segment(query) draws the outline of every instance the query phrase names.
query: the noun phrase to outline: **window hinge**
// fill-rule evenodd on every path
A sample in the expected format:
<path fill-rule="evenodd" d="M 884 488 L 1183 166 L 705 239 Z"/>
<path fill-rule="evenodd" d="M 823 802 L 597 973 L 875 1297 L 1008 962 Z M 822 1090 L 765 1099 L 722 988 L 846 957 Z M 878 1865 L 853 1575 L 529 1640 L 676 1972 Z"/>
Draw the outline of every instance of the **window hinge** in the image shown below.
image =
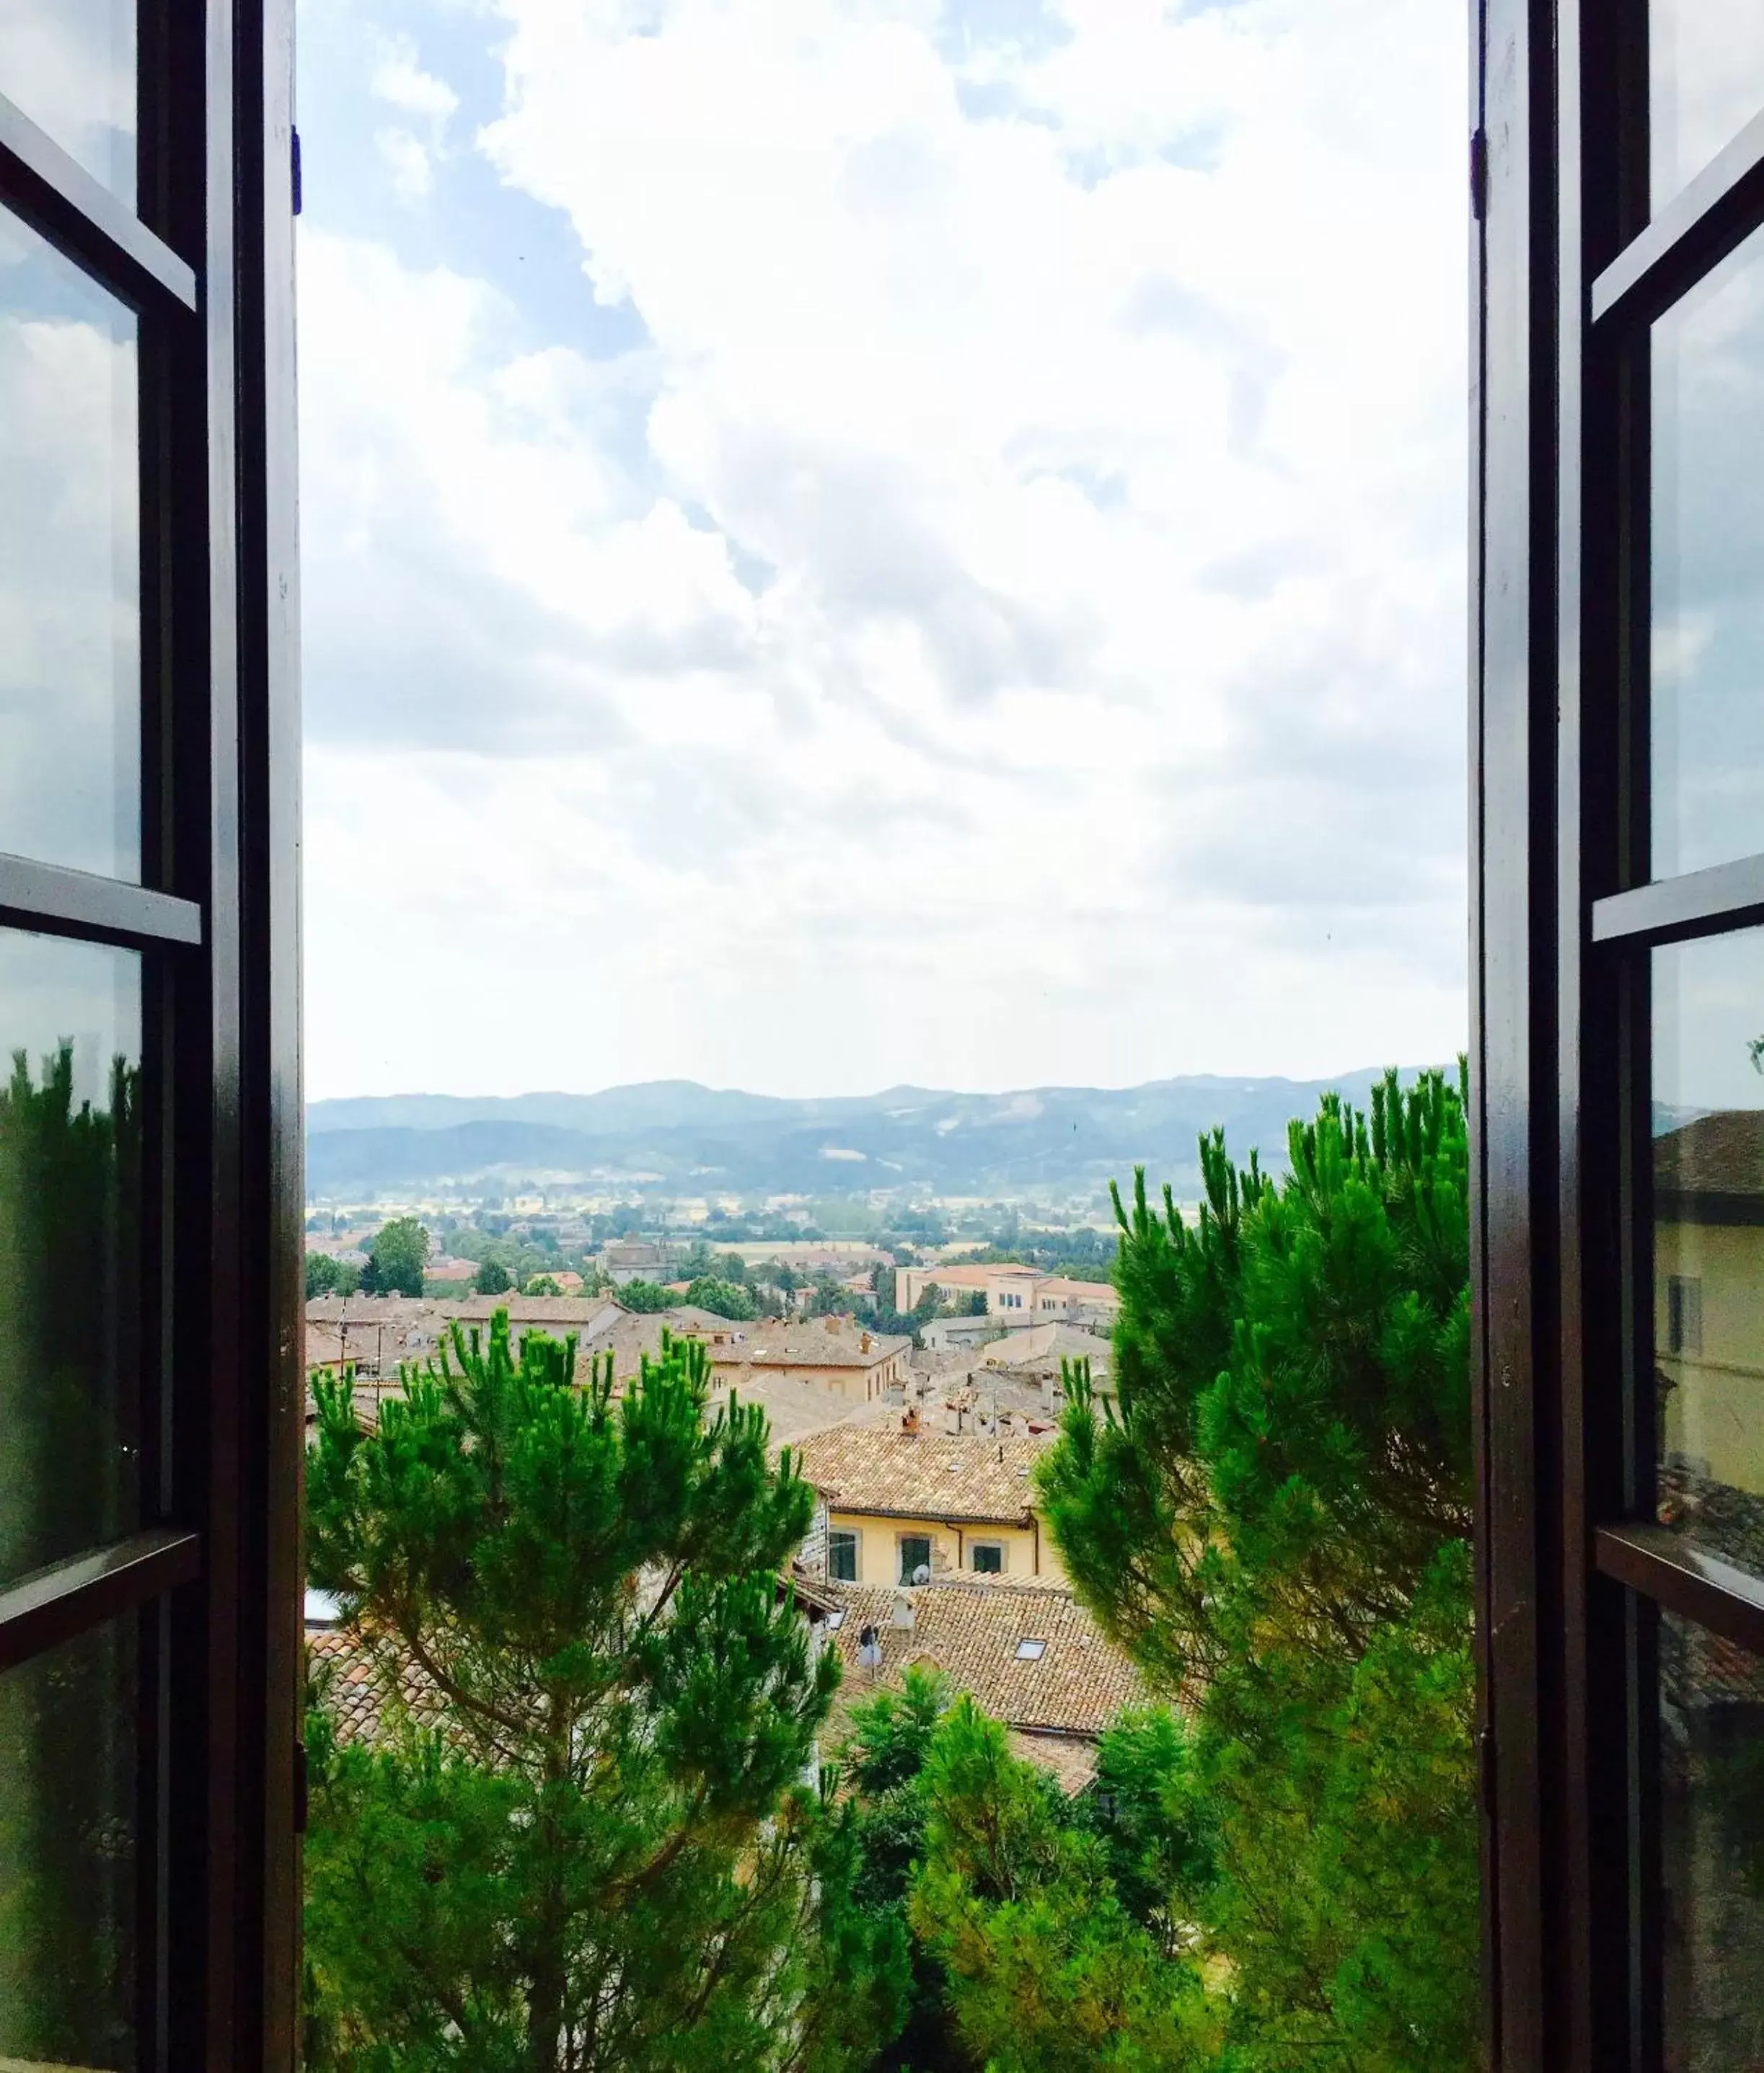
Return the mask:
<path fill-rule="evenodd" d="M 303 179 L 301 142 L 298 128 L 291 128 L 291 212 L 295 216 L 301 215 L 303 204 Z"/>
<path fill-rule="evenodd" d="M 1485 130 L 1479 126 L 1472 134 L 1469 146 L 1469 181 L 1471 204 L 1473 220 L 1480 222 L 1485 220 L 1487 199 L 1487 158 Z"/>
<path fill-rule="evenodd" d="M 294 1832 L 303 1836 L 307 1832 L 308 1815 L 308 1774 L 307 1757 L 303 1741 L 297 1740 L 295 1745 L 293 1782 Z"/>

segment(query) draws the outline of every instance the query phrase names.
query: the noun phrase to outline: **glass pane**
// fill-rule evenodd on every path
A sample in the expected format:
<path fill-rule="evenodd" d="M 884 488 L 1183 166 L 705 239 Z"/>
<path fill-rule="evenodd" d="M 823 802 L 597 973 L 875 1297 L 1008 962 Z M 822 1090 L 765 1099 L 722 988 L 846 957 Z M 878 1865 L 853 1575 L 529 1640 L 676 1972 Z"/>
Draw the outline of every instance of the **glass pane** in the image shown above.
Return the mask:
<path fill-rule="evenodd" d="M 138 327 L 136 317 L 35 233 L 0 211 L 0 849 L 109 876 L 138 879 L 140 869 L 140 696 Z"/>
<path fill-rule="evenodd" d="M 1661 1519 L 1715 1552 L 1764 1576 L 1764 931 L 1753 929 L 1653 952 L 1654 1354 L 1659 1399 Z"/>
<path fill-rule="evenodd" d="M 1659 1623 L 1661 1792 L 1660 1825 L 1663 1896 L 1661 1944 L 1667 2073 L 1754 2073 L 1764 2062 L 1764 1660 L 1663 1612 Z"/>
<path fill-rule="evenodd" d="M 1764 851 L 1764 234 L 1755 234 L 1653 326 L 1651 756 L 1653 876 L 1659 879 Z"/>
<path fill-rule="evenodd" d="M 141 1265 L 141 958 L 133 952 L 0 930 L 0 1581 L 130 1531 L 139 1521 L 138 1471 Z"/>
<path fill-rule="evenodd" d="M 138 1772 L 137 1623 L 131 1618 L 95 1630 L 0 1676 L 0 2065 L 127 2070 L 137 2063 L 132 2035 L 134 1981 Z"/>
<path fill-rule="evenodd" d="M 136 198 L 136 99 L 137 39 L 135 0 L 0 0 L 0 89 L 81 166 L 132 208 Z"/>

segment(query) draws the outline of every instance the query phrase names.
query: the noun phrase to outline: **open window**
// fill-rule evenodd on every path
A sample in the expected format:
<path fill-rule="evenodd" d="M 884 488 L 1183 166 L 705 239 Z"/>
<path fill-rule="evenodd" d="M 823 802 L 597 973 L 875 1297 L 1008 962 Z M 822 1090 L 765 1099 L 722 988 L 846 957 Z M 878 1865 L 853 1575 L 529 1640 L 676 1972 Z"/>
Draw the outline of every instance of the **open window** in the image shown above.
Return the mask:
<path fill-rule="evenodd" d="M 290 22 L 277 6 L 144 0 L 14 0 L 0 13 L 0 2060 L 146 2069 L 294 2063 L 298 1856 L 300 1098 L 298 1037 Z"/>
<path fill-rule="evenodd" d="M 1482 1511 L 1486 1890 L 1494 2062 L 1507 2068 L 1622 2067 L 1721 2073 L 1758 2063 L 1764 1982 L 1764 10 L 1660 0 L 1536 6 L 1485 0 L 1473 163 L 1479 287 L 1473 903 L 1478 1200 L 1473 1224 Z"/>

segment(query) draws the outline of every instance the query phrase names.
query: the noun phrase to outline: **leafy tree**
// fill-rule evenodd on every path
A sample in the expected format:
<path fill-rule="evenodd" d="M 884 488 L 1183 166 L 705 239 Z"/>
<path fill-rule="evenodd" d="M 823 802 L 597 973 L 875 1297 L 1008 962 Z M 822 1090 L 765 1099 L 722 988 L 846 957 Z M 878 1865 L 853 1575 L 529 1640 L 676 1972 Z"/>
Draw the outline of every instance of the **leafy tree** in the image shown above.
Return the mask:
<path fill-rule="evenodd" d="M 484 1296 L 493 1296 L 509 1292 L 513 1288 L 512 1278 L 506 1266 L 497 1257 L 486 1257 L 479 1263 L 473 1283 L 475 1292 Z"/>
<path fill-rule="evenodd" d="M 556 1296 L 561 1295 L 562 1291 L 555 1277 L 549 1274 L 541 1274 L 534 1276 L 528 1281 L 521 1292 L 530 1296 Z"/>
<path fill-rule="evenodd" d="M 842 1314 L 851 1308 L 849 1295 L 843 1285 L 830 1272 L 822 1270 L 814 1276 L 812 1313 L 817 1317 Z"/>
<path fill-rule="evenodd" d="M 752 1320 L 759 1314 L 754 1296 L 742 1285 L 714 1276 L 702 1276 L 692 1281 L 686 1292 L 684 1302 L 732 1320 Z"/>
<path fill-rule="evenodd" d="M 715 1259 L 707 1242 L 701 1238 L 693 1241 L 679 1269 L 679 1277 L 689 1280 L 715 1276 L 718 1271 Z"/>
<path fill-rule="evenodd" d="M 1201 1145 L 1206 1198 L 1191 1226 L 1169 1200 L 1152 1209 L 1140 1173 L 1131 1213 L 1122 1208 L 1115 1375 L 1119 1412 L 1095 1417 L 1086 1373 L 1071 1372 L 1061 1441 L 1040 1469 L 1042 1500 L 1078 1593 L 1161 1688 L 1198 1705 L 1193 1746 L 1170 1791 L 1187 1798 L 1185 1845 L 1168 1863 L 1174 1906 L 1233 1971 L 1233 2072 L 1304 2065 L 1370 2073 L 1469 2068 L 1478 2063 L 1477 1873 L 1471 1751 L 1466 1125 L 1463 1092 L 1431 1074 L 1403 1090 L 1392 1074 L 1375 1092 L 1370 1121 L 1330 1096 L 1313 1124 L 1292 1127 L 1287 1180 L 1232 1165 L 1218 1132 Z"/>
<path fill-rule="evenodd" d="M 307 1253 L 305 1262 L 305 1292 L 307 1298 L 332 1293 L 345 1296 L 355 1293 L 361 1285 L 361 1271 L 355 1265 L 321 1253 Z"/>
<path fill-rule="evenodd" d="M 753 1286 L 753 1278 L 742 1255 L 734 1251 L 729 1251 L 715 1259 L 711 1271 L 718 1277 L 740 1286 L 750 1288 Z"/>
<path fill-rule="evenodd" d="M 873 1285 L 878 1315 L 892 1314 L 895 1312 L 897 1286 L 896 1267 L 890 1266 L 877 1266 L 874 1272 Z"/>
<path fill-rule="evenodd" d="M 656 1313 L 674 1308 L 680 1299 L 664 1285 L 636 1278 L 623 1284 L 617 1291 L 617 1300 L 629 1311 L 647 1313 Z"/>
<path fill-rule="evenodd" d="M 971 1317 L 983 1317 L 987 1314 L 987 1299 L 984 1290 L 968 1291 L 962 1300 L 957 1314 Z"/>
<path fill-rule="evenodd" d="M 793 1295 L 802 1284 L 801 1278 L 788 1263 L 771 1263 L 765 1268 L 773 1285 L 787 1296 Z"/>
<path fill-rule="evenodd" d="M 389 1221 L 369 1244 L 367 1264 L 361 1271 L 361 1287 L 369 1292 L 418 1297 L 423 1293 L 423 1271 L 430 1251 L 430 1235 L 415 1218 L 406 1218 Z"/>
<path fill-rule="evenodd" d="M 709 1420 L 704 1349 L 675 1341 L 616 1399 L 610 1361 L 573 1387 L 575 1344 L 528 1333 L 514 1356 L 506 1313 L 497 1313 L 485 1345 L 459 1332 L 365 1434 L 343 1384 L 318 1380 L 319 1435 L 307 1479 L 311 1579 L 342 1594 L 389 1693 L 411 1671 L 425 1679 L 439 1712 L 427 1726 L 396 1710 L 377 1749 L 337 1748 L 320 1699 L 308 1729 L 315 1790 L 307 1849 L 308 2063 L 336 2067 L 526 2069 L 531 2073 L 822 2073 L 859 2066 L 897 2021 L 905 1960 L 898 1935 L 858 1906 L 853 1811 L 801 1782 L 838 1677 L 835 1657 L 810 1658 L 806 1629 L 776 1579 L 808 1527 L 814 1502 L 789 1459 L 771 1465 L 764 1415 L 732 1399 Z"/>

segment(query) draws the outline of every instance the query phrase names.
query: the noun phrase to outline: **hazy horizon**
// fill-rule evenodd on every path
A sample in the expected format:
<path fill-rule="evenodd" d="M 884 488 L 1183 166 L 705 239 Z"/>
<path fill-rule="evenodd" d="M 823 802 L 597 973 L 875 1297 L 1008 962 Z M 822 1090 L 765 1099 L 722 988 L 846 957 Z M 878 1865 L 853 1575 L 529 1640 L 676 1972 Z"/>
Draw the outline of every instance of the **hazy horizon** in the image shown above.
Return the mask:
<path fill-rule="evenodd" d="M 872 1099 L 897 1092 L 960 1094 L 988 1099 L 1060 1090 L 1126 1093 L 1140 1087 L 1173 1083 L 1215 1082 L 1226 1086 L 1284 1084 L 1305 1087 L 1358 1078 L 1387 1069 L 1387 1065 L 1362 1063 L 1321 1074 L 1192 1072 L 1157 1074 L 1137 1082 L 1046 1081 L 1002 1086 L 939 1086 L 921 1082 L 901 1080 L 876 1086 L 822 1088 L 808 1092 L 713 1082 L 685 1075 L 665 1075 L 583 1087 L 531 1086 L 505 1092 L 477 1087 L 468 1090 L 412 1086 L 305 1096 L 307 1107 L 352 1102 L 427 1100 L 475 1102 L 540 1099 L 591 1099 L 600 1095 L 667 1086 L 690 1087 L 703 1092 L 789 1102 L 831 1102 Z M 1396 1068 L 1406 1080 L 1425 1066 L 1399 1064 Z"/>

